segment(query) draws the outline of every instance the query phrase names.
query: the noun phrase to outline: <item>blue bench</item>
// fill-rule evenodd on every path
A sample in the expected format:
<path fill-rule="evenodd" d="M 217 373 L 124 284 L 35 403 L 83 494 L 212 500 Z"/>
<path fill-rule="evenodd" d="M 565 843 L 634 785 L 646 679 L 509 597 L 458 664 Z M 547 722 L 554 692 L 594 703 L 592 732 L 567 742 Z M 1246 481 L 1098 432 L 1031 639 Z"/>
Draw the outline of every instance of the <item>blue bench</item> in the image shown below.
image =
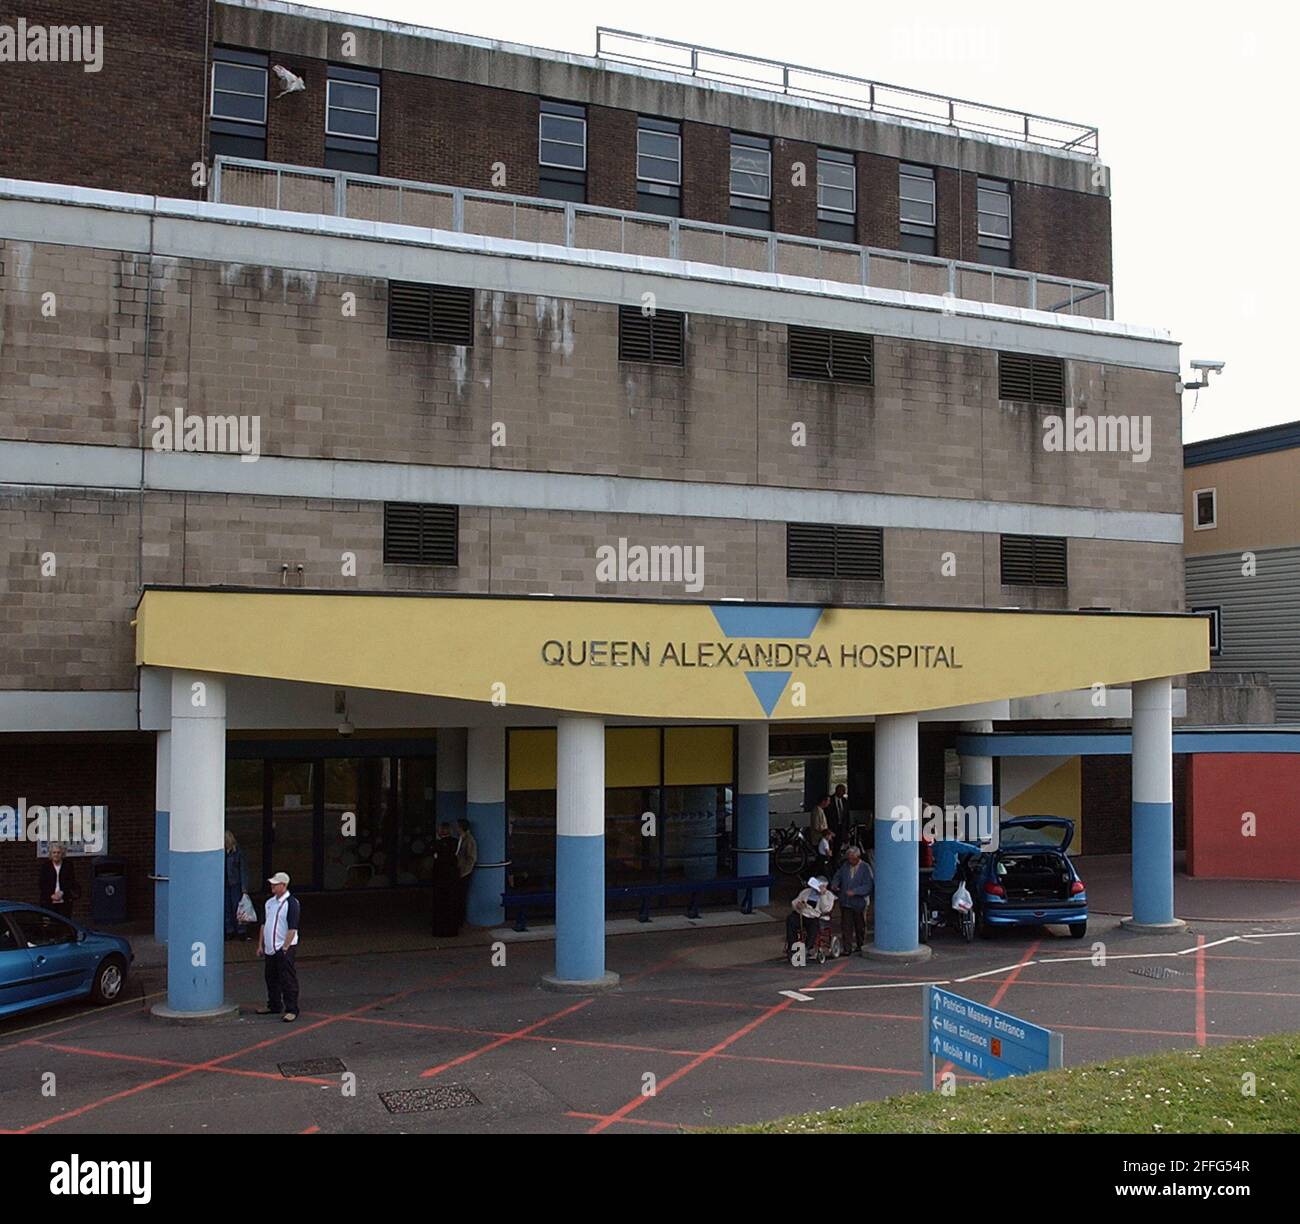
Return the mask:
<path fill-rule="evenodd" d="M 641 899 L 638 922 L 651 923 L 650 904 L 654 898 L 685 895 L 689 897 L 686 916 L 692 919 L 699 919 L 699 897 L 705 893 L 742 892 L 741 913 L 753 913 L 753 891 L 757 888 L 771 887 L 777 877 L 770 875 L 749 876 L 692 881 L 688 880 L 661 884 L 644 884 L 609 886 L 605 889 L 607 903 L 612 900 Z M 503 907 L 508 918 L 512 911 L 516 914 L 514 925 L 515 931 L 526 931 L 528 909 L 554 908 L 556 894 L 554 890 L 502 894 Z"/>

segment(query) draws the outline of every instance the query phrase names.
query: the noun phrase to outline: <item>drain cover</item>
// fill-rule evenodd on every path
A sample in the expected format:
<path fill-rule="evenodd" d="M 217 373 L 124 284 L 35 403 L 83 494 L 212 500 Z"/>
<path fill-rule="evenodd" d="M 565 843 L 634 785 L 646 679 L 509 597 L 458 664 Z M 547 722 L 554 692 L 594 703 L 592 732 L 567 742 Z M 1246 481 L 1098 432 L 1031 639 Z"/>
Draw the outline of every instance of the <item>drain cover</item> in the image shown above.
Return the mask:
<path fill-rule="evenodd" d="M 1131 969 L 1130 972 L 1135 975 L 1142 976 L 1158 980 L 1162 980 L 1170 977 L 1183 975 L 1181 971 L 1165 966 L 1158 967 L 1142 967 Z"/>
<path fill-rule="evenodd" d="M 401 1114 L 447 1110 L 480 1104 L 479 1099 L 468 1089 L 459 1085 L 444 1085 L 379 1093 L 379 1097 L 390 1113 Z"/>
<path fill-rule="evenodd" d="M 337 1057 L 322 1058 L 280 1063 L 278 1067 L 282 1075 L 287 1078 L 314 1076 L 344 1073 L 347 1069 L 345 1064 Z"/>

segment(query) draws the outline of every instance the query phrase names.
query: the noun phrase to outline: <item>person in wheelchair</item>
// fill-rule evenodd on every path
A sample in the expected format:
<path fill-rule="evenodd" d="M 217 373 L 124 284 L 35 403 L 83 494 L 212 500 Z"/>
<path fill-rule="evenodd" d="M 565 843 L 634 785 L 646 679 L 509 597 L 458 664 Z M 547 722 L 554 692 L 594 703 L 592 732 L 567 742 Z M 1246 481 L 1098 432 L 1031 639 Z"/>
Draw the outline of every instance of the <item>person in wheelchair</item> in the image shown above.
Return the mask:
<path fill-rule="evenodd" d="M 813 876 L 808 879 L 806 887 L 799 892 L 791 903 L 791 912 L 787 918 L 785 951 L 788 956 L 794 944 L 802 939 L 807 949 L 812 950 L 816 945 L 820 931 L 824 928 L 829 930 L 830 915 L 835 903 L 834 895 L 830 891 L 824 878 Z"/>

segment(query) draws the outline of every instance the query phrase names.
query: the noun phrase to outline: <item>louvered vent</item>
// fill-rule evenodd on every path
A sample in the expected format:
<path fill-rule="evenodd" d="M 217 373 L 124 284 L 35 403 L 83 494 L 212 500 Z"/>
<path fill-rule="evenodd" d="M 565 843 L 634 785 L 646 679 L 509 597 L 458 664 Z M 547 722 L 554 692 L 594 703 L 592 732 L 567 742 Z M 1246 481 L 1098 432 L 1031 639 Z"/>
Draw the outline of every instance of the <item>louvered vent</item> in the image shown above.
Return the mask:
<path fill-rule="evenodd" d="M 1001 539 L 1001 580 L 1003 585 L 1064 587 L 1068 582 L 1067 559 L 1067 542 L 1064 538 L 1017 535 L 1003 535 Z"/>
<path fill-rule="evenodd" d="M 1064 404 L 1064 363 L 1061 359 L 1020 354 L 1000 353 L 998 359 L 999 381 L 999 398 L 1047 405 L 1060 406 Z"/>
<path fill-rule="evenodd" d="M 788 377 L 871 385 L 873 379 L 873 341 L 870 335 L 791 327 L 788 331 Z"/>
<path fill-rule="evenodd" d="M 474 337 L 474 292 L 471 288 L 389 281 L 388 337 L 394 339 L 472 346 Z"/>
<path fill-rule="evenodd" d="M 651 314 L 644 314 L 640 308 L 624 306 L 619 310 L 619 360 L 674 365 L 684 365 L 684 315 L 679 312 L 658 310 Z"/>
<path fill-rule="evenodd" d="M 384 562 L 390 564 L 454 566 L 458 564 L 458 507 L 450 505 L 435 505 L 408 503 L 384 503 Z"/>
<path fill-rule="evenodd" d="M 805 578 L 879 581 L 883 579 L 883 531 L 879 528 L 871 527 L 792 523 L 787 525 L 787 576 L 791 578 Z"/>

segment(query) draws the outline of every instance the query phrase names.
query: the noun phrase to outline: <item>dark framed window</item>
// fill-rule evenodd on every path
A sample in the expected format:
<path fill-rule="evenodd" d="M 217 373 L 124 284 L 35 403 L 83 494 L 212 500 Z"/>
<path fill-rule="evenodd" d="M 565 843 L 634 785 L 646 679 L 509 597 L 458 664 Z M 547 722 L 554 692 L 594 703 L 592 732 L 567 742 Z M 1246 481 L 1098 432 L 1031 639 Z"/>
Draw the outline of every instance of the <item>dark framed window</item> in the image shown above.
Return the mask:
<path fill-rule="evenodd" d="M 266 160 L 266 125 L 268 77 L 268 61 L 265 55 L 233 49 L 216 48 L 213 53 L 209 114 L 210 147 L 213 154 Z"/>
<path fill-rule="evenodd" d="M 771 229 L 772 164 L 770 138 L 732 132 L 730 144 L 730 220 L 733 224 L 762 229 Z"/>
<path fill-rule="evenodd" d="M 788 523 L 787 528 L 787 578 L 796 578 L 883 581 L 883 530 L 877 527 L 824 524 Z"/>
<path fill-rule="evenodd" d="M 980 262 L 1001 266 L 1011 266 L 1012 234 L 1011 188 L 1008 182 L 980 177 L 977 180 L 977 224 Z"/>
<path fill-rule="evenodd" d="M 856 168 L 854 154 L 835 150 L 819 149 L 817 156 L 817 172 L 818 236 L 826 239 L 853 242 L 856 237 Z"/>
<path fill-rule="evenodd" d="M 371 174 L 379 173 L 380 76 L 378 72 L 328 65 L 326 85 L 326 142 L 325 163 L 327 168 Z"/>
<path fill-rule="evenodd" d="M 586 201 L 587 139 L 586 107 L 547 99 L 540 102 L 538 149 L 539 171 L 539 194 L 545 198 L 582 202 Z"/>
<path fill-rule="evenodd" d="M 1215 529 L 1217 525 L 1217 488 L 1208 488 L 1193 491 L 1194 505 L 1194 530 L 1202 530 Z"/>
<path fill-rule="evenodd" d="M 871 385 L 873 381 L 873 336 L 790 326 L 788 330 L 788 377 L 793 378 L 852 383 Z"/>
<path fill-rule="evenodd" d="M 1044 405 L 1059 406 L 1064 405 L 1065 375 L 1063 359 L 1015 353 L 999 353 L 998 360 L 999 400 L 1012 400 Z"/>
<path fill-rule="evenodd" d="M 637 143 L 637 206 L 640 211 L 672 216 L 681 216 L 682 149 L 680 123 L 642 116 L 638 118 Z"/>
<path fill-rule="evenodd" d="M 389 564 L 432 566 L 458 566 L 458 506 L 385 502 L 384 507 L 384 563 Z"/>
<path fill-rule="evenodd" d="M 1221 633 L 1222 611 L 1221 606 L 1217 605 L 1192 607 L 1189 612 L 1207 617 L 1210 622 L 1210 655 L 1215 656 L 1221 655 Z"/>
<path fill-rule="evenodd" d="M 1001 583 L 1008 586 L 1063 587 L 1068 586 L 1067 542 L 1066 538 L 1022 535 L 1002 535 L 1000 542 Z"/>
<path fill-rule="evenodd" d="M 620 361 L 644 362 L 684 366 L 684 315 L 679 312 L 659 310 L 647 316 L 639 307 L 621 306 L 619 310 L 619 333 L 618 356 Z"/>
<path fill-rule="evenodd" d="M 472 346 L 474 341 L 474 289 L 466 287 L 390 281 L 388 299 L 388 335 L 390 339 Z"/>
<path fill-rule="evenodd" d="M 79 941 L 76 927 L 61 918 L 49 913 L 21 910 L 12 910 L 10 916 L 18 930 L 20 938 L 28 948 L 54 946 L 64 944 L 74 944 Z"/>
<path fill-rule="evenodd" d="M 937 201 L 935 173 L 933 168 L 900 162 L 899 194 L 900 202 L 900 249 L 918 254 L 935 255 L 937 250 Z"/>

